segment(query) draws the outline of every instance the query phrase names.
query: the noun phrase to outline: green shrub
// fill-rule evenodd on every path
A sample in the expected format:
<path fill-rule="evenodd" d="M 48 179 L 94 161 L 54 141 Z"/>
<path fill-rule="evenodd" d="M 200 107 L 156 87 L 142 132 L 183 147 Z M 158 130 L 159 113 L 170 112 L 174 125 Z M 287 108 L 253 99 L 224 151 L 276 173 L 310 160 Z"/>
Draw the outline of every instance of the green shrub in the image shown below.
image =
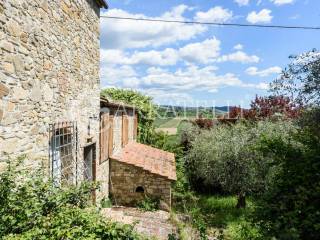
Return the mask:
<path fill-rule="evenodd" d="M 222 125 L 213 127 L 211 131 L 203 131 L 197 135 L 187 156 L 186 163 L 186 173 L 191 183 L 205 184 L 205 186 L 221 186 L 225 193 L 238 194 L 239 199 L 249 193 L 258 193 L 264 190 L 265 186 L 265 178 L 268 171 L 270 158 L 269 156 L 264 156 L 260 151 L 256 150 L 257 145 L 260 139 L 266 137 L 286 139 L 290 132 L 295 129 L 290 122 L 276 122 L 262 121 L 255 124 L 244 122 L 238 123 L 234 125 Z M 202 187 L 193 184 L 195 190 Z"/>
<path fill-rule="evenodd" d="M 291 137 L 292 141 L 285 141 L 279 138 L 273 139 L 264 139 L 261 145 L 261 151 L 266 155 L 270 155 L 274 160 L 271 165 L 277 170 L 271 173 L 269 178 L 267 190 L 260 199 L 256 213 L 256 219 L 260 224 L 266 236 L 273 236 L 279 239 L 320 239 L 320 174 L 320 138 L 308 130 L 303 130 Z"/>
<path fill-rule="evenodd" d="M 159 198 L 154 197 L 150 197 L 146 195 L 145 195 L 144 199 L 137 204 L 137 207 L 142 210 L 145 211 L 154 211 L 159 210 L 160 200 Z"/>
<path fill-rule="evenodd" d="M 91 203 L 91 193 L 97 186 L 93 184 L 84 183 L 79 186 L 61 188 L 55 187 L 51 181 L 46 181 L 40 171 L 31 172 L 28 170 L 23 170 L 21 166 L 9 162 L 8 170 L 0 174 L 0 238 L 9 240 L 18 239 L 28 239 L 32 240 L 43 239 L 114 239 L 130 239 L 135 240 L 140 238 L 133 230 L 132 226 L 114 223 L 102 217 L 97 210 Z"/>
<path fill-rule="evenodd" d="M 240 222 L 235 222 L 237 223 L 230 224 L 226 230 L 225 237 L 225 239 L 236 240 L 263 240 L 263 239 L 260 228 L 254 224 L 251 223 L 245 220 L 240 220 Z"/>
<path fill-rule="evenodd" d="M 111 208 L 112 207 L 112 203 L 111 199 L 107 198 L 103 198 L 100 203 L 102 208 Z"/>

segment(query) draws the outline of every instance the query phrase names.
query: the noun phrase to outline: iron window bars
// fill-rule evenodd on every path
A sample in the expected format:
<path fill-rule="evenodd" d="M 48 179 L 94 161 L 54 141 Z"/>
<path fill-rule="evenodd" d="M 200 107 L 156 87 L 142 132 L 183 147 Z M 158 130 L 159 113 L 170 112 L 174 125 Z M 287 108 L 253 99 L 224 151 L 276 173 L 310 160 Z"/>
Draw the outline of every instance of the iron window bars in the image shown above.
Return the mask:
<path fill-rule="evenodd" d="M 79 180 L 78 148 L 78 131 L 76 122 L 60 122 L 58 123 L 50 124 L 49 137 L 49 155 L 51 170 L 51 176 L 53 180 L 56 185 L 64 185 L 77 184 Z"/>

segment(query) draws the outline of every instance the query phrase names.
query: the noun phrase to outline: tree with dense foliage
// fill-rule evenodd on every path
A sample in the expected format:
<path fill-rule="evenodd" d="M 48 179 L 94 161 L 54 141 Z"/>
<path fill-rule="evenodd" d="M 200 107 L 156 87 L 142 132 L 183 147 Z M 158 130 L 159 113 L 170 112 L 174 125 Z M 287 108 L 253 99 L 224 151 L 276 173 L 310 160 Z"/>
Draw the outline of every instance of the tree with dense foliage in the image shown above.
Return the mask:
<path fill-rule="evenodd" d="M 286 141 L 280 138 L 271 138 L 265 137 L 259 144 L 260 152 L 271 159 L 266 190 L 259 199 L 254 221 L 259 223 L 265 234 L 265 239 L 320 239 L 320 224 L 319 220 L 320 216 L 320 145 L 320 110 L 319 106 L 320 102 L 320 53 L 314 50 L 297 56 L 291 56 L 292 61 L 289 65 L 283 72 L 280 78 L 275 80 L 271 85 L 274 92 L 278 94 L 280 93 L 288 97 L 297 104 L 304 104 L 305 106 L 296 122 L 299 129 L 298 133 L 291 134 Z"/>
<path fill-rule="evenodd" d="M 139 142 L 150 144 L 153 140 L 154 134 L 154 128 L 153 124 L 155 119 L 156 113 L 156 108 L 152 101 L 152 98 L 141 93 L 133 90 L 122 89 L 112 88 L 109 88 L 102 90 L 101 95 L 107 98 L 117 101 L 124 102 L 122 103 L 133 105 L 138 113 L 138 119 L 139 117 L 138 124 L 139 122 L 138 131 L 138 138 Z"/>
<path fill-rule="evenodd" d="M 40 169 L 30 172 L 30 170 L 22 170 L 20 165 L 9 162 L 7 171 L 0 174 L 0 238 L 7 240 L 17 240 L 21 239 L 28 240 L 40 239 L 59 240 L 67 239 L 72 240 L 104 239 L 109 240 L 115 239 L 132 240 L 143 239 L 133 231 L 133 227 L 129 225 L 121 225 L 110 221 L 101 216 L 98 211 L 92 204 L 91 195 L 96 186 L 88 183 L 84 183 L 79 186 L 58 188 L 52 182 L 45 179 Z"/>
<path fill-rule="evenodd" d="M 274 160 L 270 164 L 270 169 L 275 169 L 270 173 L 267 189 L 258 202 L 255 220 L 259 222 L 266 236 L 275 237 L 278 239 L 320 239 L 320 173 L 320 141 L 319 136 L 315 135 L 310 129 L 303 129 L 299 131 L 299 134 L 292 135 L 290 142 L 279 138 L 265 138 L 261 143 L 261 152 Z"/>
<path fill-rule="evenodd" d="M 282 73 L 280 77 L 274 81 L 271 85 L 272 91 L 279 95 L 279 94 L 284 95 L 288 97 L 295 102 L 302 104 L 320 104 L 320 52 L 316 50 L 314 50 L 298 55 L 294 55 L 289 57 L 292 62 L 288 66 Z"/>
<path fill-rule="evenodd" d="M 262 154 L 255 150 L 256 145 L 260 138 L 267 136 L 276 136 L 285 140 L 289 132 L 294 130 L 293 125 L 289 122 L 284 123 L 282 122 L 273 123 L 268 121 L 263 121 L 256 124 L 244 123 L 238 123 L 234 125 L 222 125 L 213 127 L 210 131 L 202 131 L 195 139 L 187 156 L 186 164 L 187 174 L 191 182 L 197 182 L 198 178 L 202 178 L 205 184 L 215 186 L 220 185 L 225 192 L 238 195 L 238 207 L 245 207 L 245 194 L 258 192 L 263 190 L 265 186 L 265 176 L 266 176 L 269 158 L 265 158 Z M 197 186 L 192 187 L 197 188 Z"/>
<path fill-rule="evenodd" d="M 180 134 L 179 138 L 180 144 L 183 148 L 183 151 L 186 152 L 192 147 L 192 142 L 195 140 L 196 136 L 200 134 L 201 130 L 201 128 L 196 125 L 189 122 L 190 124 L 187 125 L 180 130 Z"/>

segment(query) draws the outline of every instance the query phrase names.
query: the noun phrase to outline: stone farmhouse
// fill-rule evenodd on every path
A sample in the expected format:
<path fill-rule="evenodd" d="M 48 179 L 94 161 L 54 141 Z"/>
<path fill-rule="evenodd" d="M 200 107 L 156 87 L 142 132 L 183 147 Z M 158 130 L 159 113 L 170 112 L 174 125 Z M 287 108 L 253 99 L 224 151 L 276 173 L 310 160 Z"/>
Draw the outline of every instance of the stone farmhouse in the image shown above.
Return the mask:
<path fill-rule="evenodd" d="M 99 75 L 100 53 L 100 8 L 107 8 L 107 3 L 103 0 L 35 0 L 31 1 L 19 0 L 1 0 L 0 5 L 0 120 L 0 158 L 2 168 L 9 155 L 13 159 L 22 154 L 26 155 L 26 166 L 36 168 L 42 166 L 58 183 L 76 183 L 85 179 L 90 180 L 100 179 L 102 186 L 102 193 L 108 193 L 108 168 L 102 165 L 98 166 L 95 176 L 92 170 L 95 160 L 99 158 L 99 145 L 100 79 Z"/>
<path fill-rule="evenodd" d="M 5 169 L 8 158 L 15 159 L 22 155 L 26 155 L 25 166 L 31 169 L 43 169 L 58 185 L 69 184 L 76 184 L 84 180 L 101 182 L 100 191 L 95 194 L 97 200 L 109 195 L 109 189 L 119 196 L 119 202 L 128 203 L 139 197 L 144 192 L 163 197 L 170 205 L 170 184 L 175 178 L 174 155 L 135 143 L 137 135 L 137 116 L 133 107 L 124 106 L 124 111 L 115 111 L 120 105 L 105 99 L 100 99 L 100 8 L 108 8 L 106 0 L 61 0 L 57 1 L 41 0 L 25 1 L 21 0 L 0 0 L 0 171 Z M 115 185 L 111 187 L 109 175 L 110 167 Z M 127 171 L 127 165 L 132 167 Z"/>

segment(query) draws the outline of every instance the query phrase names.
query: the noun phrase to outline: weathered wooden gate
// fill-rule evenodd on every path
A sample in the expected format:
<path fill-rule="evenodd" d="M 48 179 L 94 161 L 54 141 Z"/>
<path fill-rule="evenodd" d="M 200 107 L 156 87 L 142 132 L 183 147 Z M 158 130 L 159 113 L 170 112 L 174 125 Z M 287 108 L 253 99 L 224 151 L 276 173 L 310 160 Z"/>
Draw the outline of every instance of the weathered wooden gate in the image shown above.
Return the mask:
<path fill-rule="evenodd" d="M 124 112 L 122 115 L 122 147 L 123 147 L 128 144 L 129 139 L 129 135 L 127 134 L 129 134 L 128 130 L 129 132 L 129 121 L 128 117 Z"/>
<path fill-rule="evenodd" d="M 100 124 L 100 163 L 101 163 L 107 160 L 112 153 L 113 149 L 113 116 L 108 113 L 104 113 L 101 115 Z"/>

